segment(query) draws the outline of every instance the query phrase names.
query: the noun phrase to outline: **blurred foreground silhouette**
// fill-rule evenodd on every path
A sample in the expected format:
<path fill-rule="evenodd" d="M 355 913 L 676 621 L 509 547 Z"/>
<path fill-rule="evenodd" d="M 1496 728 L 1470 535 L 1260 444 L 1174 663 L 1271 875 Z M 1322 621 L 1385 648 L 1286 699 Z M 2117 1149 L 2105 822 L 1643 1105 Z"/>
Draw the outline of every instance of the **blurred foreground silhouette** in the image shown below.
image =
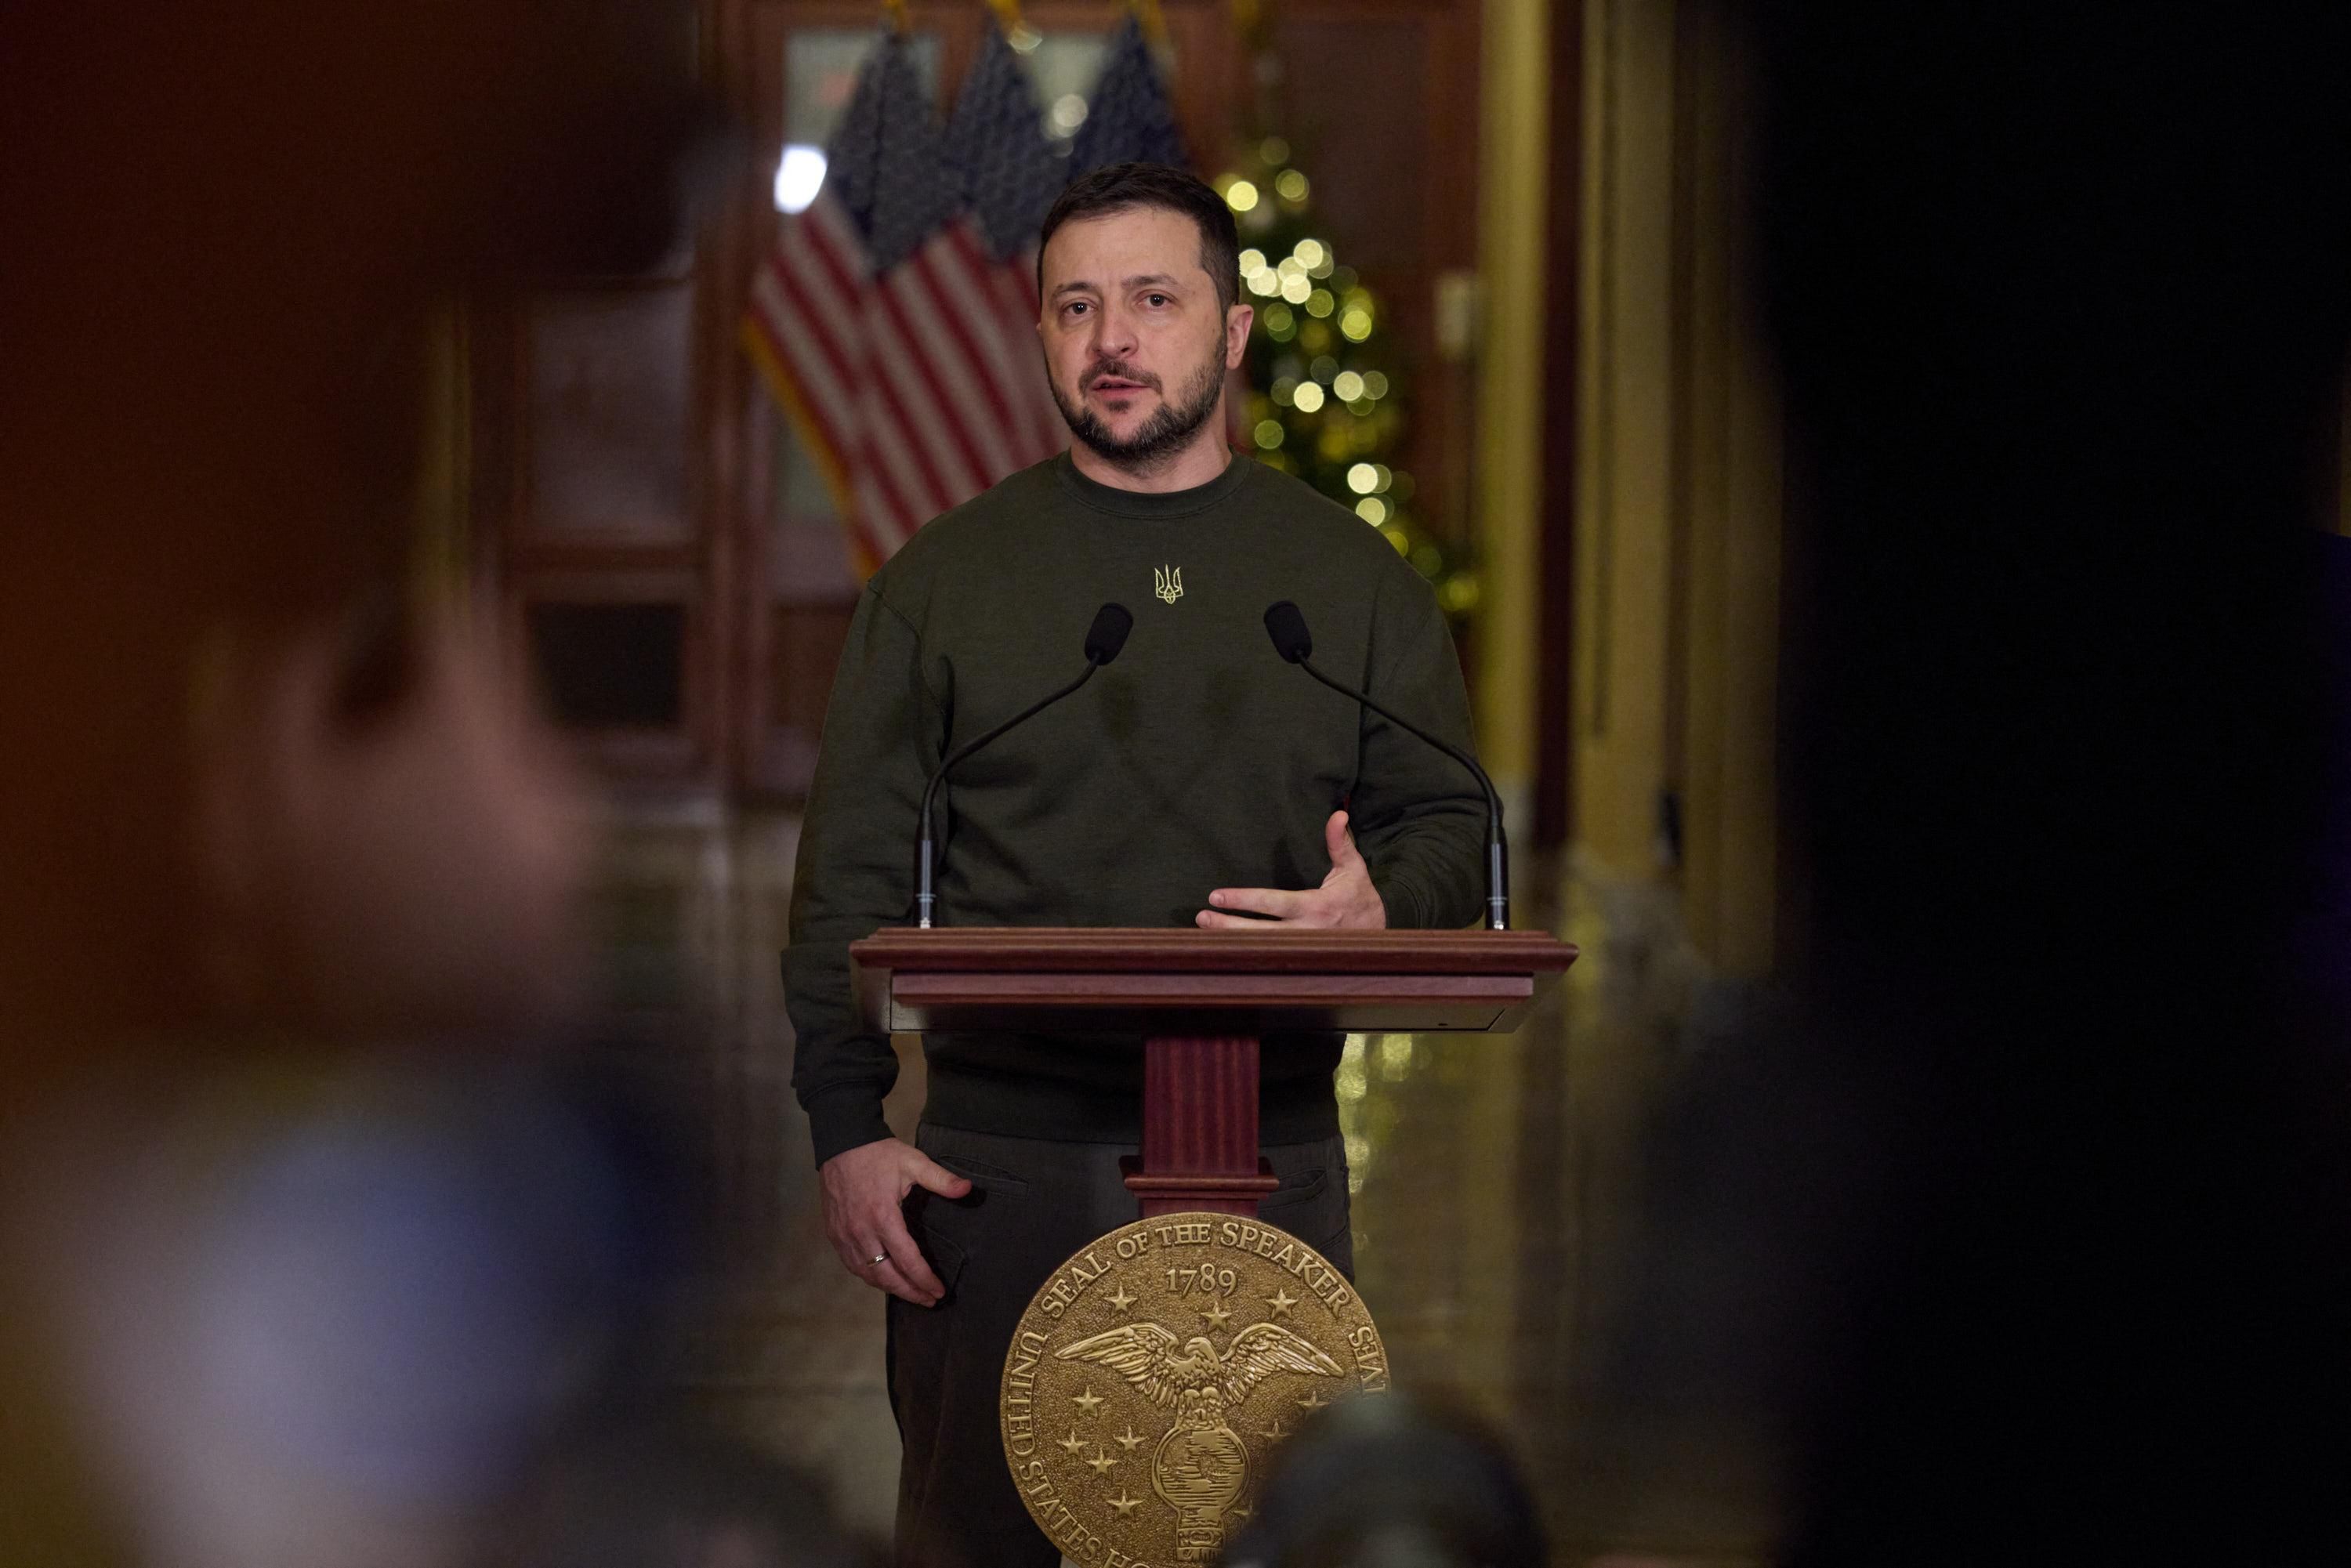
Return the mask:
<path fill-rule="evenodd" d="M 1386 1396 L 1350 1398 L 1311 1418 L 1281 1450 L 1265 1481 L 1252 1521 L 1225 1553 L 1229 1568 L 1539 1568 L 1549 1560 L 1535 1499 L 1500 1439 L 1467 1414 L 1420 1396 L 1397 1392 Z"/>
<path fill-rule="evenodd" d="M 1782 1451 L 1790 1563 L 2319 1560 L 2351 1546 L 2340 1457 L 2351 1448 L 2351 1348 L 2339 1326 L 2351 1253 L 2344 862 L 2346 605 L 2329 601 L 2314 529 L 2335 526 L 2351 256 L 2351 21 L 2338 6 L 2262 4 L 2217 12 L 1792 4 L 1748 7 L 1765 116 L 1754 218 L 1791 436 L 1787 733 L 1802 1005 L 1699 1072 L 1654 1145 L 1650 1249 L 1615 1405 L 1634 1440 L 1672 1445 L 1677 1424 L 1750 1421 Z"/>
<path fill-rule="evenodd" d="M 0 595 L 0 1558 L 47 1564 L 841 1563 L 853 1560 L 805 1487 L 670 1412 L 647 1376 L 694 1250 L 696 1154 L 655 1085 L 580 1046 L 585 963 L 578 919 L 594 809 L 460 582 L 435 580 L 415 563 L 434 320 L 466 298 L 506 296 L 534 278 L 641 269 L 675 241 L 683 176 L 707 137 L 684 7 L 595 0 L 348 7 L 229 0 L 198 6 L 16 5 L 0 24 L 0 505 L 9 520 L 10 569 Z M 616 1471 L 614 1455 L 658 1432 L 663 1456 Z"/>

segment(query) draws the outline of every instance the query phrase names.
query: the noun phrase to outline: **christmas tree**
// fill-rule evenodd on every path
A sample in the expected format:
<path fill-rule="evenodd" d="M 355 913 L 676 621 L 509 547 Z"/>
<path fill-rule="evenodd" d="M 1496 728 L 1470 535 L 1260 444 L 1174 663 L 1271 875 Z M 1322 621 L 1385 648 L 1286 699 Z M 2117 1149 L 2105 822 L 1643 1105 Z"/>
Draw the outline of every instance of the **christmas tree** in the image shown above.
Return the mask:
<path fill-rule="evenodd" d="M 1312 221 L 1311 181 L 1292 162 L 1292 149 L 1280 136 L 1266 136 L 1250 146 L 1213 183 L 1234 212 L 1243 247 L 1238 257 L 1244 299 L 1257 309 L 1243 367 L 1249 389 L 1237 436 L 1259 460 L 1299 477 L 1356 512 L 1432 583 L 1447 615 L 1458 622 L 1476 604 L 1479 585 L 1468 564 L 1415 517 L 1413 478 L 1388 461 L 1401 447 L 1407 411 L 1406 373 L 1384 330 L 1382 304 Z"/>

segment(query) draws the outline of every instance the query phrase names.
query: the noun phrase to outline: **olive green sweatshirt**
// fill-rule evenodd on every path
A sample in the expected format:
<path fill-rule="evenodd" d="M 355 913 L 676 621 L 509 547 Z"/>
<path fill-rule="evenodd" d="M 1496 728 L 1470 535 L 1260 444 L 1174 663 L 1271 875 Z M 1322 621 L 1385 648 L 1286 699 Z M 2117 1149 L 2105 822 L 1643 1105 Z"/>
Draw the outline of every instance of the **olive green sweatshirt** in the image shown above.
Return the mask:
<path fill-rule="evenodd" d="M 1461 765 L 1282 662 L 1261 622 L 1268 605 L 1288 598 L 1304 612 L 1319 667 L 1466 749 L 1471 742 L 1463 676 L 1432 591 L 1374 528 L 1293 478 L 1242 456 L 1205 486 L 1164 495 L 1124 491 L 1085 478 L 1065 455 L 1019 473 L 926 526 L 872 580 L 856 610 L 833 690 L 795 873 L 784 982 L 797 1043 L 793 1084 L 811 1120 L 817 1161 L 888 1134 L 880 1106 L 897 1072 L 889 1041 L 860 1019 L 850 984 L 847 946 L 884 925 L 912 924 L 918 806 L 926 778 L 946 753 L 1077 676 L 1098 607 L 1114 601 L 1134 615 L 1124 650 L 1079 691 L 960 763 L 940 791 L 937 925 L 1189 927 L 1216 887 L 1314 888 L 1329 871 L 1324 823 L 1344 805 L 1392 927 L 1468 925 L 1482 911 L 1485 798 Z M 946 1034 L 926 1036 L 927 1121 L 981 1132 L 1081 1141 L 1134 1142 L 1140 1121 L 1141 1041 L 1132 1037 Z M 1265 1040 L 1260 1135 L 1271 1144 L 1334 1133 L 1336 1036 Z"/>

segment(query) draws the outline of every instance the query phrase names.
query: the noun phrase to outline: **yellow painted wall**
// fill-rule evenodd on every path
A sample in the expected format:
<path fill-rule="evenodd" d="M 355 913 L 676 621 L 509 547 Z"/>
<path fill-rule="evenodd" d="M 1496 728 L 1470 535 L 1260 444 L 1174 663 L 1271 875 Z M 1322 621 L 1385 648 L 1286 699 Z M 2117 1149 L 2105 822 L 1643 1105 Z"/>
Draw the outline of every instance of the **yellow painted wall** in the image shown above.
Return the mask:
<path fill-rule="evenodd" d="M 1534 768 L 1540 631 L 1540 528 L 1547 469 L 1542 445 L 1549 111 L 1550 8 L 1545 0 L 1485 0 L 1482 16 L 1479 204 L 1480 333 L 1477 399 L 1476 517 L 1481 562 L 1477 701 L 1479 750 L 1515 825 L 1525 823 Z M 1472 1386 L 1509 1387 L 1517 1310 L 1513 1239 L 1507 1227 L 1469 1227 L 1461 1237 L 1462 1320 L 1489 1331 L 1471 1337 L 1464 1365 Z M 1494 1131 L 1468 1156 L 1465 1184 L 1470 1191 L 1506 1192 L 1518 1166 L 1521 1058 L 1515 1050 L 1489 1052 L 1476 1077 L 1476 1124 Z"/>
<path fill-rule="evenodd" d="M 1540 531 L 1546 469 L 1542 435 L 1546 295 L 1550 283 L 1546 255 L 1551 16 L 1546 0 L 1484 0 L 1479 178 L 1479 263 L 1483 311 L 1477 399 L 1477 531 L 1481 562 L 1477 701 L 1480 755 L 1520 821 L 1533 778 L 1540 646 Z"/>
<path fill-rule="evenodd" d="M 1686 805 L 1681 907 L 1698 951 L 1726 973 L 1751 976 L 1768 971 L 1773 960 L 1777 841 L 1774 768 L 1782 481 L 1778 407 L 1744 284 L 1750 251 L 1741 204 L 1750 141 L 1744 84 L 1727 37 L 1703 25 L 1683 29 L 1680 82 L 1684 302 L 1680 538 L 1686 559 L 1681 749 L 1676 778 Z"/>
<path fill-rule="evenodd" d="M 1761 975 L 1772 963 L 1777 841 L 1773 782 L 1781 499 L 1780 434 L 1769 375 L 1745 304 L 1740 191 L 1750 145 L 1737 57 L 1712 8 L 1659 0 L 1586 0 L 1582 250 L 1574 272 L 1581 304 L 1576 468 L 1576 644 L 1573 650 L 1574 842 L 1587 873 L 1614 880 L 1677 882 L 1684 922 L 1699 954 L 1724 974 Z M 1669 789 L 1683 800 L 1683 858 L 1677 867 L 1659 855 L 1659 800 Z"/>
<path fill-rule="evenodd" d="M 1642 879 L 1656 873 L 1656 803 L 1667 771 L 1665 629 L 1668 616 L 1671 465 L 1673 56 L 1670 7 L 1625 0 L 1590 0 L 1585 8 L 1584 178 L 1577 281 L 1581 302 L 1575 513 L 1577 602 L 1573 666 L 1575 845 L 1611 876 Z"/>

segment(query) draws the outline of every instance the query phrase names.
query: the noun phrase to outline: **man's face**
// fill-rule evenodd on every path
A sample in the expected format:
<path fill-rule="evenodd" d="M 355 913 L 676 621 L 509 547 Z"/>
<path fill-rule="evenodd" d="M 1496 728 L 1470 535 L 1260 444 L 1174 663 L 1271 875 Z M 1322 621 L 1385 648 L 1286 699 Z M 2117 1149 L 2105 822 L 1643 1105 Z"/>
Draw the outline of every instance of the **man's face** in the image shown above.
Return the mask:
<path fill-rule="evenodd" d="M 1054 398 L 1076 438 L 1111 463 L 1136 470 L 1152 467 L 1184 449 L 1219 405 L 1225 373 L 1238 364 L 1252 313 L 1248 307 L 1221 308 L 1213 281 L 1202 265 L 1199 229 L 1187 216 L 1161 207 L 1140 207 L 1067 223 L 1055 231 L 1044 252 L 1041 338 Z"/>

